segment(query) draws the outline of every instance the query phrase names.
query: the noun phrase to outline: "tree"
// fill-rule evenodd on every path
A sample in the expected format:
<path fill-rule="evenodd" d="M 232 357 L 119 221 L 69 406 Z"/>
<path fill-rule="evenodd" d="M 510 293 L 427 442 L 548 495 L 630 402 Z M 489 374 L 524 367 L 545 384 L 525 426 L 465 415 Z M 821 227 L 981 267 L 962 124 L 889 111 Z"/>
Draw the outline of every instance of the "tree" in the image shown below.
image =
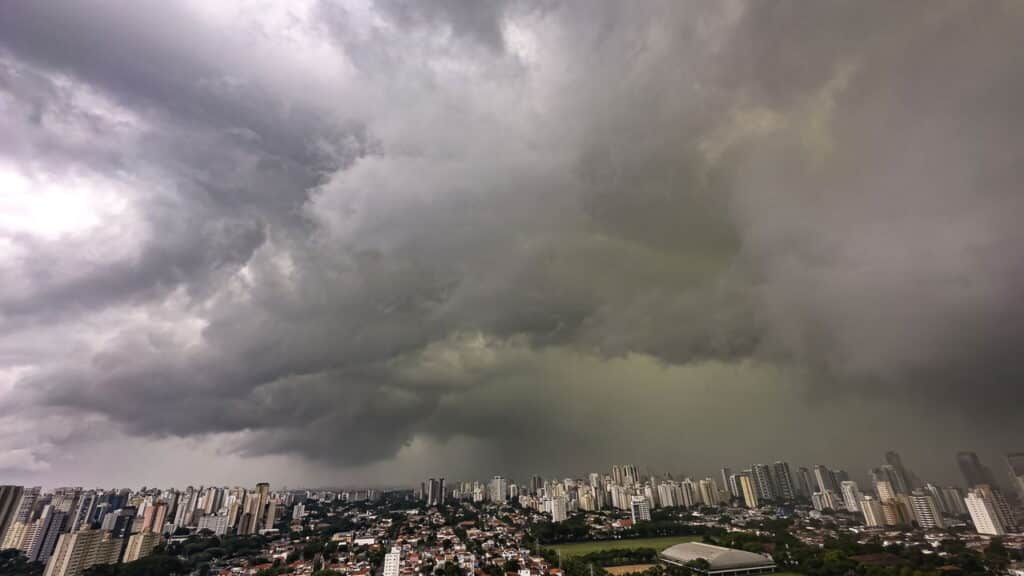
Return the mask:
<path fill-rule="evenodd" d="M 1009 563 L 1009 554 L 1003 542 L 1003 538 L 992 538 L 984 553 L 985 562 L 993 572 L 999 573 L 1004 572 Z"/>

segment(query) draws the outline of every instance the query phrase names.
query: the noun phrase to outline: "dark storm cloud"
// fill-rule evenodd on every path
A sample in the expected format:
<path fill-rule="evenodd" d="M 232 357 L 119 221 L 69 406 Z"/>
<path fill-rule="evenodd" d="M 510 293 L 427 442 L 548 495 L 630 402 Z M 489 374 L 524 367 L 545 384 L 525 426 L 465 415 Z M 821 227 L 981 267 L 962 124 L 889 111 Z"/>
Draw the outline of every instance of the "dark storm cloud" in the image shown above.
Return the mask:
<path fill-rule="evenodd" d="M 23 231 L 2 236 L 1 269 L 15 281 L 0 289 L 0 359 L 16 371 L 0 405 L 0 419 L 26 418 L 54 409 L 102 418 L 123 434 L 150 437 L 230 437 L 230 450 L 249 457 L 295 453 L 344 467 L 396 462 L 401 474 L 420 474 L 419 451 L 469 442 L 480 473 L 496 466 L 560 471 L 636 458 L 671 470 L 711 468 L 725 458 L 836 458 L 835 442 L 848 446 L 853 464 L 866 466 L 887 436 L 857 428 L 873 417 L 906 418 L 1000 448 L 1021 426 L 1010 411 L 1020 400 L 1024 365 L 1013 352 L 1022 335 L 1021 180 L 1023 74 L 1013 63 L 1024 13 L 1012 3 L 763 2 L 744 4 L 381 3 L 370 8 L 331 2 L 301 3 L 268 16 L 243 5 L 226 16 L 182 3 L 10 2 L 0 8 L 0 125 L 17 137 L 0 144 L 4 162 L 35 177 L 74 182 L 127 199 L 117 233 L 55 238 Z M 786 412 L 774 446 L 750 446 L 749 437 L 762 411 Z M 933 442 L 904 427 L 909 449 L 932 454 Z M 4 444 L 19 447 L 33 440 L 9 435 Z"/>

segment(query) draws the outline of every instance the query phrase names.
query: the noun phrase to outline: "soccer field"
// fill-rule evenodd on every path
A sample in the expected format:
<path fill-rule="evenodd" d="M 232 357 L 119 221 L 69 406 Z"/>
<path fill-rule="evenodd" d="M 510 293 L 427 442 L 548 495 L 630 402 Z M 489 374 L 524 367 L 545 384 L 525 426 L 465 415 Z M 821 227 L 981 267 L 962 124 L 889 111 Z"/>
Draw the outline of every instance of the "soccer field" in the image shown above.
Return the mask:
<path fill-rule="evenodd" d="M 554 545 L 545 547 L 553 549 L 561 553 L 563 557 L 579 556 L 594 552 L 606 550 L 640 548 L 652 548 L 660 551 L 673 545 L 684 542 L 699 541 L 702 537 L 698 535 L 690 535 L 688 536 L 662 537 L 652 538 L 609 540 L 581 542 Z"/>

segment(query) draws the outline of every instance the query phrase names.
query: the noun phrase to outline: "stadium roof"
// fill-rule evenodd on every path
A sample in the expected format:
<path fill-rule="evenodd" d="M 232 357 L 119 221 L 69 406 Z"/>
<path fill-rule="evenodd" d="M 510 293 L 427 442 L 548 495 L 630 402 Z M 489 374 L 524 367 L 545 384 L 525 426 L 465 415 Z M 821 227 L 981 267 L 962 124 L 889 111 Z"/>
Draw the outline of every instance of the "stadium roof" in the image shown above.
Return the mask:
<path fill-rule="evenodd" d="M 672 563 L 682 564 L 699 559 L 705 559 L 710 565 L 708 572 L 732 571 L 762 568 L 774 568 L 775 564 L 774 560 L 769 556 L 697 542 L 689 542 L 675 545 L 663 550 L 660 555 L 665 560 Z"/>

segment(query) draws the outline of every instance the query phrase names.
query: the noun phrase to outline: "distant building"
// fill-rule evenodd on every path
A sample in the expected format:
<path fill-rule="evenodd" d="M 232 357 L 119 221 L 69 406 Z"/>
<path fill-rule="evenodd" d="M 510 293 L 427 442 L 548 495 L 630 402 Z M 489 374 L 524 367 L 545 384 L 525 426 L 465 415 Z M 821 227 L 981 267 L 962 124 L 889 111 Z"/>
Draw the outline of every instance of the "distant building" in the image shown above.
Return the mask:
<path fill-rule="evenodd" d="M 148 507 L 144 510 L 140 531 L 145 532 L 151 532 L 162 533 L 164 525 L 166 522 L 168 506 L 166 502 L 158 502 Z"/>
<path fill-rule="evenodd" d="M 731 498 L 739 498 L 741 494 L 735 489 L 737 488 L 731 480 L 733 476 L 732 470 L 726 466 L 721 469 L 724 489 L 728 491 Z"/>
<path fill-rule="evenodd" d="M 544 511 L 550 514 L 553 522 L 560 522 L 564 521 L 568 518 L 567 507 L 567 503 L 565 497 L 559 496 L 545 498 L 543 502 Z"/>
<path fill-rule="evenodd" d="M 915 518 L 921 528 L 926 529 L 944 528 L 945 526 L 941 512 L 935 499 L 932 494 L 919 491 L 914 491 L 910 496 L 911 505 L 914 513 Z"/>
<path fill-rule="evenodd" d="M 839 488 L 832 471 L 825 466 L 821 465 L 814 465 L 814 478 L 819 492 L 824 493 L 830 491 L 838 493 Z"/>
<path fill-rule="evenodd" d="M 886 480 L 877 480 L 875 483 L 875 487 L 876 493 L 879 499 L 884 502 L 891 501 L 896 499 L 896 493 L 890 481 Z"/>
<path fill-rule="evenodd" d="M 44 576 L 78 576 L 89 567 L 102 564 L 114 564 L 118 562 L 121 552 L 122 543 L 121 539 L 111 537 L 110 533 L 101 530 L 88 529 L 80 531 L 62 534 L 51 559 L 47 564 Z M 148 536 L 159 537 L 155 533 Z"/>
<path fill-rule="evenodd" d="M 396 548 L 392 548 L 390 552 L 385 555 L 382 576 L 400 576 L 401 558 L 401 554 L 400 550 Z"/>
<path fill-rule="evenodd" d="M 53 552 L 67 516 L 66 512 L 60 511 L 48 504 L 39 519 L 35 521 L 36 527 L 31 532 L 31 538 L 25 545 L 25 553 L 29 561 L 36 561 L 46 564 Z"/>
<path fill-rule="evenodd" d="M 503 503 L 507 501 L 508 495 L 508 480 L 502 476 L 497 475 L 492 478 L 490 485 L 490 500 L 497 503 Z"/>
<path fill-rule="evenodd" d="M 993 503 L 996 516 L 1006 532 L 1011 533 L 1016 533 L 1018 528 L 1015 517 L 1011 508 L 1000 490 L 988 485 L 979 485 L 974 489 L 982 494 L 985 498 Z"/>
<path fill-rule="evenodd" d="M 859 503 L 864 519 L 865 525 L 869 527 L 881 527 L 886 525 L 886 521 L 884 511 L 881 502 L 870 496 L 862 496 Z"/>
<path fill-rule="evenodd" d="M 645 497 L 641 496 L 633 496 L 631 499 L 630 508 L 633 522 L 650 521 L 651 519 L 651 509 L 649 500 Z"/>
<path fill-rule="evenodd" d="M 229 527 L 229 517 L 226 513 L 201 517 L 199 520 L 197 530 L 210 530 L 214 535 L 221 536 L 227 534 Z"/>
<path fill-rule="evenodd" d="M 1006 458 L 1010 474 L 1014 482 L 1014 487 L 1018 494 L 1020 499 L 1024 502 L 1024 452 L 1006 454 Z"/>
<path fill-rule="evenodd" d="M 972 489 L 968 493 L 964 501 L 976 530 L 979 534 L 998 535 L 1002 535 L 1006 533 L 1006 529 L 999 520 L 995 504 L 983 491 L 976 489 Z"/>
<path fill-rule="evenodd" d="M 860 508 L 860 501 L 863 495 L 862 495 L 856 482 L 854 481 L 849 480 L 841 482 L 841 489 L 845 507 L 847 511 L 856 513 L 861 511 Z"/>
<path fill-rule="evenodd" d="M 426 490 L 425 499 L 428 507 L 442 506 L 445 502 L 445 495 L 446 491 L 445 486 L 445 478 L 441 477 L 442 478 L 429 478 L 425 485 Z"/>
<path fill-rule="evenodd" d="M 753 480 L 749 474 L 745 472 L 739 476 L 739 483 L 743 496 L 745 507 L 753 509 L 759 507 L 758 493 Z"/>
<path fill-rule="evenodd" d="M 789 464 L 783 461 L 777 461 L 772 466 L 772 477 L 774 486 L 777 491 L 776 498 L 782 501 L 790 502 L 796 499 L 797 495 L 797 490 L 793 480 Z"/>
<path fill-rule="evenodd" d="M 759 500 L 764 501 L 771 501 L 775 500 L 775 491 L 768 465 L 756 464 L 751 467 L 751 472 L 757 492 Z"/>
<path fill-rule="evenodd" d="M 123 562 L 131 562 L 150 555 L 154 549 L 161 541 L 162 535 L 154 532 L 140 532 L 129 537 L 125 550 Z"/>
<path fill-rule="evenodd" d="M 0 538 L 3 538 L 9 528 L 15 521 L 24 490 L 23 486 L 4 485 L 0 487 Z"/>
<path fill-rule="evenodd" d="M 827 510 L 840 510 L 845 509 L 844 499 L 834 492 L 830 490 L 823 492 L 815 492 L 812 496 L 812 504 L 815 509 L 820 511 Z"/>
<path fill-rule="evenodd" d="M 0 550 L 15 549 L 24 551 L 29 530 L 34 524 L 29 524 L 21 522 L 14 522 L 8 529 L 0 545 Z"/>
<path fill-rule="evenodd" d="M 814 484 L 809 470 L 805 467 L 799 467 L 797 475 L 797 495 L 802 498 L 809 500 L 814 490 Z"/>
<path fill-rule="evenodd" d="M 995 482 L 990 469 L 983 465 L 975 452 L 965 451 L 957 453 L 956 458 L 958 466 L 969 489 L 981 485 L 995 486 Z"/>

